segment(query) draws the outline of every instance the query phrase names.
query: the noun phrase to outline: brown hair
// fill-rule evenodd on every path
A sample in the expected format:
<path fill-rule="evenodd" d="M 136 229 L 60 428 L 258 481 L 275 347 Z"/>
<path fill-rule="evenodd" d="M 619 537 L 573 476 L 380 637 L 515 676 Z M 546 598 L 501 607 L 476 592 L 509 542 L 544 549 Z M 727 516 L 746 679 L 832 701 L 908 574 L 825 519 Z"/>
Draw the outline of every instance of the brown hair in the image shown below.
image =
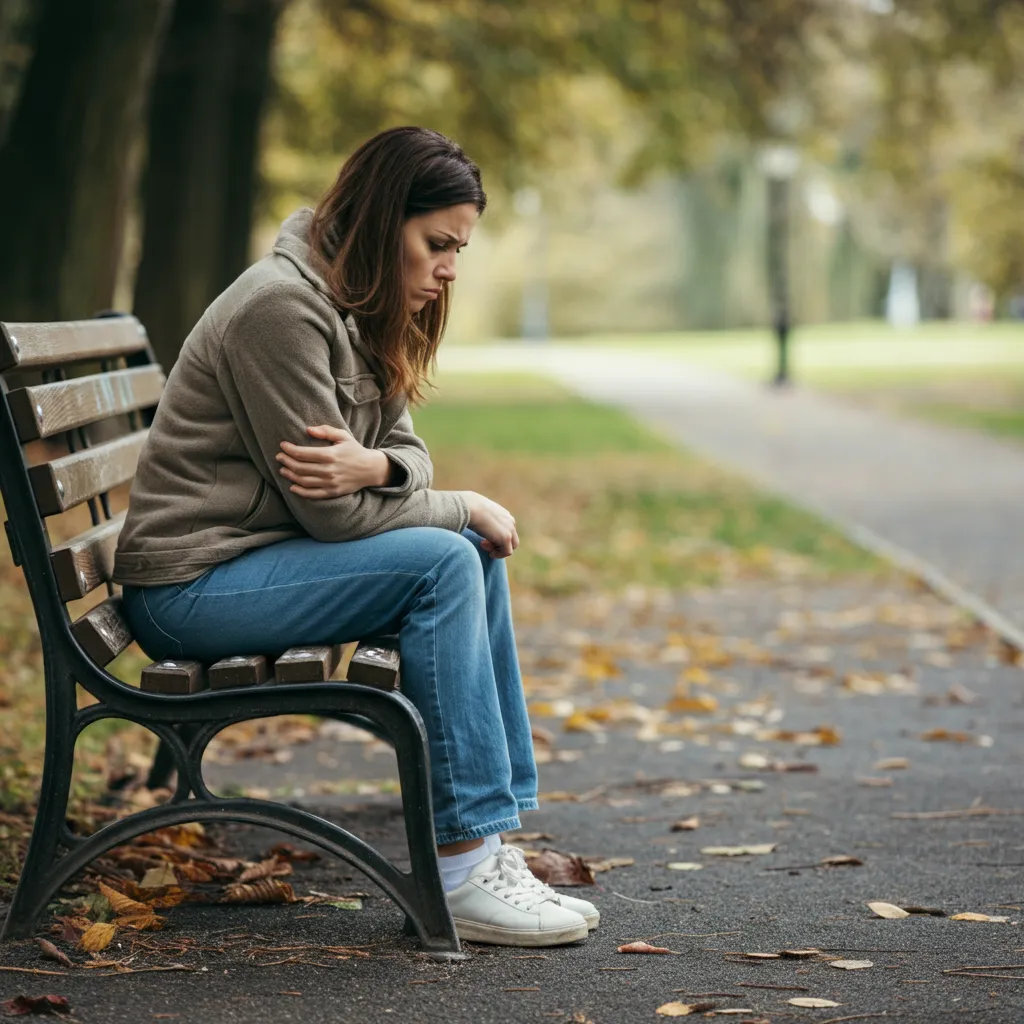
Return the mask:
<path fill-rule="evenodd" d="M 479 169 L 457 144 L 435 131 L 414 126 L 386 130 L 364 143 L 346 160 L 333 187 L 321 198 L 310 228 L 310 244 L 338 307 L 357 316 L 360 333 L 384 365 L 386 397 L 390 398 L 404 392 L 411 401 L 422 400 L 421 388 L 432 370 L 450 311 L 450 282 L 444 281 L 439 298 L 414 316 L 409 309 L 404 281 L 403 226 L 410 217 L 463 203 L 473 203 L 480 214 L 487 204 Z"/>

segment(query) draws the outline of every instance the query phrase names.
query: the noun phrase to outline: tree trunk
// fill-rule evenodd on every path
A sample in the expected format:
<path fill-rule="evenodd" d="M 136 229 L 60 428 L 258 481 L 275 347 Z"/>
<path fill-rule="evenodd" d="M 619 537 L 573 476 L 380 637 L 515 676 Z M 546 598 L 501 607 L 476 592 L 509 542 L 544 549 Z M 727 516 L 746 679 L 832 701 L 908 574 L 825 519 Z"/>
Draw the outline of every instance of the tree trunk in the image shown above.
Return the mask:
<path fill-rule="evenodd" d="M 7 138 L 0 152 L 0 222 L 4 227 L 4 244 L 0 252 L 0 309 L 3 319 L 49 320 L 88 316 L 111 306 L 127 211 L 135 183 L 132 153 L 140 125 L 154 56 L 171 0 L 46 0 L 38 25 L 35 50 Z"/>
<path fill-rule="evenodd" d="M 35 48 L 35 32 L 42 6 L 42 0 L 6 0 L 0 6 L 0 147 L 5 141 L 12 117 L 17 107 L 25 77 Z"/>
<path fill-rule="evenodd" d="M 256 184 L 259 131 L 270 74 L 270 57 L 281 0 L 178 0 L 154 83 L 149 126 L 149 155 L 143 183 L 143 247 L 136 283 L 134 310 L 147 328 L 159 361 L 169 370 L 190 330 L 208 305 L 247 265 Z"/>

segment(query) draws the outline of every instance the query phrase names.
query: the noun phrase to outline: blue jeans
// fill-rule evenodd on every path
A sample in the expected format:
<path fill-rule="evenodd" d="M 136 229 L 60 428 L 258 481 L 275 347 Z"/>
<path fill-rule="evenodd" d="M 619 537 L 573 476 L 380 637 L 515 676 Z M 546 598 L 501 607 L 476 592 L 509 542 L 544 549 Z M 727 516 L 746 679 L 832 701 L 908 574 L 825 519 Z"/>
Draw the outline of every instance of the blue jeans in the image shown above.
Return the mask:
<path fill-rule="evenodd" d="M 351 542 L 326 543 L 307 538 L 284 541 L 254 550 L 219 565 L 188 584 L 124 588 L 124 608 L 141 647 L 152 659 L 193 658 L 208 662 L 238 654 L 282 651 L 293 646 L 342 643 L 382 634 L 399 633 L 402 663 L 402 692 L 418 707 L 428 734 L 437 843 L 447 844 L 520 828 L 519 811 L 537 809 L 537 773 L 513 630 L 506 567 L 480 548 L 481 537 L 468 530 L 461 535 L 438 528 L 406 528 Z"/>

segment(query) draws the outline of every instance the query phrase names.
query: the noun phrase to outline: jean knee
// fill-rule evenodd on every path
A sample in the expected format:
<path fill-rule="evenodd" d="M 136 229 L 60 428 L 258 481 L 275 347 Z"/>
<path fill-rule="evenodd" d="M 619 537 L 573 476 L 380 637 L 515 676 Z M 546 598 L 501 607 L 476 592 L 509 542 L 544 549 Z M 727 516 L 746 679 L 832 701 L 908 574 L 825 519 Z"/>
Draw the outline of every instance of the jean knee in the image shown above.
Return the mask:
<path fill-rule="evenodd" d="M 469 537 L 449 531 L 438 531 L 445 534 L 443 539 L 437 538 L 439 550 L 436 566 L 439 573 L 464 578 L 467 583 L 483 583 L 483 569 L 478 548 Z"/>

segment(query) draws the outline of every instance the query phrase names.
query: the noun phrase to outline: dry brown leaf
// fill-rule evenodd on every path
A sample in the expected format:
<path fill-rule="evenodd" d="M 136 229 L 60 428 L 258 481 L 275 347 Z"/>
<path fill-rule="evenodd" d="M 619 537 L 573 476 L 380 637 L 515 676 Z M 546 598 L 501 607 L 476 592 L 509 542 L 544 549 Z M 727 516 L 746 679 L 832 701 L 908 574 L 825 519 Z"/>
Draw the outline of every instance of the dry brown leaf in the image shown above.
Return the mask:
<path fill-rule="evenodd" d="M 45 959 L 49 959 L 57 962 L 66 967 L 74 967 L 75 965 L 65 953 L 56 947 L 53 943 L 46 939 L 37 937 L 36 942 L 41 951 L 41 956 Z"/>
<path fill-rule="evenodd" d="M 584 858 L 584 862 L 589 869 L 595 874 L 617 868 L 631 866 L 635 864 L 635 859 L 630 857 L 590 858 L 592 857 Z"/>
<path fill-rule="evenodd" d="M 221 902 L 230 903 L 293 903 L 296 899 L 291 885 L 275 879 L 261 879 L 253 883 L 245 883 L 237 882 L 226 886 Z"/>
<path fill-rule="evenodd" d="M 550 848 L 545 848 L 537 854 L 528 853 L 527 857 L 530 869 L 535 876 L 547 885 L 554 886 L 579 886 L 595 884 L 594 874 L 581 857 L 564 853 Z"/>
<path fill-rule="evenodd" d="M 290 863 L 276 858 L 270 858 L 248 868 L 239 876 L 238 881 L 242 883 L 246 883 L 268 878 L 286 876 L 292 874 L 293 869 Z"/>
<path fill-rule="evenodd" d="M 788 1003 L 795 1006 L 809 1008 L 820 1008 L 837 1007 L 842 1005 L 834 1001 L 826 999 L 813 997 L 796 997 L 788 1000 Z"/>
<path fill-rule="evenodd" d="M 215 875 L 209 869 L 201 864 L 194 862 L 186 861 L 177 864 L 174 869 L 176 874 L 180 876 L 186 881 L 194 883 L 203 883 L 213 881 Z"/>
<path fill-rule="evenodd" d="M 935 728 L 919 735 L 921 739 L 929 742 L 946 741 L 960 743 L 971 743 L 975 741 L 975 737 L 969 733 L 961 731 L 948 730 L 944 728 Z"/>
<path fill-rule="evenodd" d="M 289 842 L 280 842 L 265 852 L 264 858 L 275 858 L 293 863 L 311 863 L 321 859 L 321 854 L 315 851 L 301 849 Z"/>
<path fill-rule="evenodd" d="M 84 932 L 79 941 L 80 948 L 89 952 L 98 952 L 107 947 L 113 938 L 117 928 L 113 923 L 95 922 Z"/>
<path fill-rule="evenodd" d="M 725 856 L 766 855 L 772 853 L 778 844 L 772 843 L 739 846 L 702 847 L 701 852 L 707 855 L 716 856 Z"/>
<path fill-rule="evenodd" d="M 163 892 L 158 891 L 151 899 L 147 900 L 147 905 L 154 909 L 164 909 L 171 908 L 178 905 L 184 901 L 189 894 L 185 889 L 178 887 L 170 887 Z"/>
<path fill-rule="evenodd" d="M 585 732 L 594 733 L 603 731 L 602 726 L 592 718 L 585 711 L 579 710 L 574 712 L 567 717 L 563 724 L 564 730 L 568 732 Z"/>
<path fill-rule="evenodd" d="M 875 770 L 883 771 L 890 770 L 900 770 L 909 768 L 910 763 L 908 758 L 904 757 L 891 757 L 884 758 L 876 762 L 873 766 Z"/>
<path fill-rule="evenodd" d="M 883 918 L 892 920 L 904 918 L 910 916 L 906 911 L 899 907 L 889 903 L 880 901 L 867 902 L 867 906 L 878 916 Z"/>
<path fill-rule="evenodd" d="M 777 959 L 783 954 L 777 953 L 747 952 L 742 954 L 743 955 L 751 959 Z"/>
<path fill-rule="evenodd" d="M 874 966 L 873 961 L 861 960 L 834 960 L 829 963 L 830 967 L 848 970 L 857 970 L 869 968 Z"/>
<path fill-rule="evenodd" d="M 70 1013 L 71 1008 L 67 997 L 47 994 L 35 996 L 18 995 L 1 1003 L 0 1006 L 11 1016 L 32 1014 L 37 1015 L 52 1015 L 62 1016 Z"/>
<path fill-rule="evenodd" d="M 861 859 L 850 855 L 834 855 L 823 859 L 820 863 L 825 866 L 862 866 L 863 862 Z"/>
<path fill-rule="evenodd" d="M 152 912 L 151 908 L 146 904 L 135 900 L 116 890 L 101 881 L 98 887 L 103 896 L 107 898 L 116 915 L 129 915 L 148 914 Z"/>
<path fill-rule="evenodd" d="M 698 829 L 700 826 L 700 821 L 699 816 L 696 815 L 674 822 L 670 830 L 674 832 L 679 831 L 689 831 Z"/>
<path fill-rule="evenodd" d="M 619 946 L 616 952 L 623 953 L 648 954 L 672 954 L 673 951 L 665 947 L 660 947 L 652 945 L 644 941 L 635 941 Z"/>
<path fill-rule="evenodd" d="M 166 862 L 158 866 L 150 868 L 146 871 L 139 885 L 140 889 L 158 889 L 178 885 L 178 879 L 173 868 Z"/>
<path fill-rule="evenodd" d="M 820 955 L 822 951 L 816 948 L 808 948 L 806 949 L 789 949 L 781 951 L 781 956 L 792 958 L 808 958 Z"/>
<path fill-rule="evenodd" d="M 677 1001 L 673 1001 L 664 1004 L 658 1007 L 655 1012 L 663 1016 L 676 1017 L 689 1015 L 706 1011 L 714 1008 L 715 1003 L 707 1003 L 687 1004 Z"/>
<path fill-rule="evenodd" d="M 140 931 L 154 931 L 162 929 L 165 920 L 154 913 L 148 906 L 145 912 L 118 916 L 113 923 L 118 926 Z"/>

